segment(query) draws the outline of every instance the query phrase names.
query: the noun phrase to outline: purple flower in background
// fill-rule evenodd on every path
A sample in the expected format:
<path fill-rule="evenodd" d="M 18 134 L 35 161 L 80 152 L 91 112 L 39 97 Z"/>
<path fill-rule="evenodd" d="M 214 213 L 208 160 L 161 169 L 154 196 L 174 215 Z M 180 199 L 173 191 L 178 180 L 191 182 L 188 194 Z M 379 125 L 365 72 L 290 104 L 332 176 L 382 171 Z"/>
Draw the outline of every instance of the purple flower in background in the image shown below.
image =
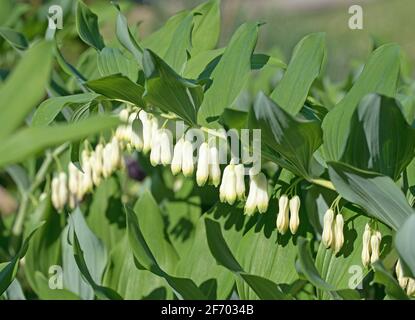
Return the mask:
<path fill-rule="evenodd" d="M 137 160 L 131 157 L 126 157 L 125 161 L 128 172 L 129 177 L 135 180 L 139 181 L 143 181 L 146 176 L 146 174 L 144 170 L 142 168 Z"/>

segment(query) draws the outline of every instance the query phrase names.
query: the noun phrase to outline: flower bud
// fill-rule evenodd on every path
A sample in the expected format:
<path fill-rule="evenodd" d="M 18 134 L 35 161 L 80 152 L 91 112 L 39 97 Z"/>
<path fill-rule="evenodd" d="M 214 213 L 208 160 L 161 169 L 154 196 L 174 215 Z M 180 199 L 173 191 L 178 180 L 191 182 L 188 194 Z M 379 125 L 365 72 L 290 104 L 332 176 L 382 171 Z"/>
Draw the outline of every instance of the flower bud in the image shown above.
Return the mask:
<path fill-rule="evenodd" d="M 334 253 L 336 254 L 340 251 L 343 246 L 344 242 L 344 236 L 343 232 L 344 222 L 343 216 L 340 214 L 339 213 L 336 217 L 335 223 L 334 226 Z"/>
<path fill-rule="evenodd" d="M 193 147 L 191 142 L 187 140 L 185 140 L 183 144 L 182 163 L 182 169 L 184 176 L 188 177 L 192 176 L 194 170 L 193 155 Z"/>
<path fill-rule="evenodd" d="M 366 267 L 368 266 L 370 262 L 371 246 L 371 229 L 368 223 L 367 225 L 366 223 L 364 233 L 363 232 L 362 246 L 362 254 L 361 256 L 362 260 L 362 264 Z"/>
<path fill-rule="evenodd" d="M 332 231 L 334 217 L 334 213 L 332 209 L 328 209 L 325 213 L 323 220 L 323 224 L 322 241 L 326 248 L 328 248 L 332 245 L 333 241 L 333 229 Z"/>
<path fill-rule="evenodd" d="M 299 213 L 301 201 L 297 194 L 294 197 L 290 199 L 289 203 L 290 213 L 290 220 L 289 224 L 291 233 L 294 234 L 297 232 L 300 222 Z"/>
<path fill-rule="evenodd" d="M 182 169 L 183 149 L 184 140 L 183 139 L 179 139 L 174 147 L 173 154 L 173 158 L 171 164 L 171 171 L 173 175 L 177 175 Z"/>
<path fill-rule="evenodd" d="M 196 175 L 196 179 L 198 186 L 203 186 L 206 182 L 208 180 L 209 174 L 209 147 L 207 143 L 203 142 L 200 146 L 198 155 L 198 159 Z"/>
<path fill-rule="evenodd" d="M 219 152 L 216 146 L 212 146 L 209 150 L 209 158 L 210 162 L 209 167 L 209 174 L 210 182 L 216 187 L 220 184 L 221 174 L 221 172 L 219 162 Z"/>
<path fill-rule="evenodd" d="M 378 260 L 379 260 L 380 253 L 380 249 L 381 235 L 379 231 L 376 231 L 371 237 L 370 242 L 372 253 L 371 251 L 371 256 L 370 260 L 371 264 L 372 264 Z"/>
<path fill-rule="evenodd" d="M 284 194 L 280 197 L 279 202 L 279 211 L 277 217 L 276 225 L 278 230 L 281 234 L 285 234 L 288 228 L 289 222 L 289 200 L 287 195 Z"/>
<path fill-rule="evenodd" d="M 234 167 L 236 182 L 236 189 L 235 187 L 236 194 L 238 199 L 241 200 L 245 198 L 245 181 L 244 177 L 245 173 L 245 169 L 243 164 L 239 164 Z"/>
<path fill-rule="evenodd" d="M 79 170 L 71 161 L 68 166 L 69 178 L 68 186 L 69 188 L 69 192 L 72 194 L 76 194 L 78 189 L 78 172 Z"/>

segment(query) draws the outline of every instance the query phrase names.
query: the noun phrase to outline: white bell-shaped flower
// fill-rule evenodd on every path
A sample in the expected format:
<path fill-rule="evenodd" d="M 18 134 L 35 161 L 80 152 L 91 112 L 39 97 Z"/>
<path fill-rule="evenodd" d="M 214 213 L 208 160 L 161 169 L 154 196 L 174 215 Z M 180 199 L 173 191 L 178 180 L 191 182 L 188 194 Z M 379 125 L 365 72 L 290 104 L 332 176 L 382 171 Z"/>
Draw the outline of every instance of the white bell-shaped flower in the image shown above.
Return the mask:
<path fill-rule="evenodd" d="M 333 241 L 333 230 L 334 212 L 330 207 L 325 213 L 324 215 L 323 222 L 322 243 L 324 244 L 326 248 L 328 248 L 332 245 Z"/>
<path fill-rule="evenodd" d="M 276 225 L 278 230 L 281 234 L 285 234 L 288 228 L 289 224 L 289 200 L 288 195 L 284 194 L 280 196 L 279 201 L 279 211 L 277 217 Z"/>
<path fill-rule="evenodd" d="M 60 210 L 59 190 L 59 180 L 58 176 L 54 176 L 52 179 L 51 186 L 51 199 L 53 207 L 57 210 Z"/>
<path fill-rule="evenodd" d="M 258 189 L 257 185 L 253 179 L 250 180 L 250 181 L 248 197 L 247 198 L 244 209 L 244 213 L 249 216 L 254 214 L 256 210 L 257 204 L 257 195 Z"/>
<path fill-rule="evenodd" d="M 71 161 L 68 166 L 68 181 L 69 197 L 68 202 L 69 200 L 69 208 L 74 209 L 78 201 L 78 189 L 80 188 L 79 175 L 79 170 Z"/>
<path fill-rule="evenodd" d="M 264 213 L 267 211 L 269 202 L 268 187 L 268 185 L 266 177 L 263 172 L 259 172 L 254 178 L 258 187 L 257 196 L 257 206 L 259 213 Z"/>
<path fill-rule="evenodd" d="M 111 140 L 111 148 L 110 146 L 111 154 L 111 169 L 110 171 L 112 172 L 118 168 L 122 166 L 122 159 L 119 141 L 115 135 Z"/>
<path fill-rule="evenodd" d="M 139 151 L 143 150 L 143 143 L 144 145 L 143 138 L 143 126 L 141 121 L 138 117 L 138 112 L 135 112 L 130 115 L 129 120 L 131 129 L 131 133 L 130 142 L 135 149 Z"/>
<path fill-rule="evenodd" d="M 366 224 L 362 239 L 362 255 L 361 253 L 362 264 L 366 267 L 369 265 L 371 257 L 371 229 L 369 225 L 370 224 Z"/>
<path fill-rule="evenodd" d="M 139 118 L 142 124 L 143 129 L 143 145 L 142 152 L 146 154 L 150 151 L 151 147 L 152 135 L 152 124 L 150 118 L 150 116 L 146 111 L 142 110 L 139 113 Z"/>
<path fill-rule="evenodd" d="M 152 133 L 152 142 L 150 154 L 150 163 L 154 166 L 156 166 L 161 163 L 161 139 L 159 131 L 155 131 L 153 135 Z"/>
<path fill-rule="evenodd" d="M 220 199 L 222 202 L 226 202 L 232 205 L 235 203 L 237 197 L 236 190 L 236 179 L 234 159 L 232 159 L 230 163 L 230 164 L 225 167 L 219 192 L 220 194 Z"/>
<path fill-rule="evenodd" d="M 204 142 L 199 146 L 198 158 L 196 174 L 196 181 L 198 185 L 198 186 L 202 186 L 207 182 L 209 175 L 209 148 L 208 143 Z"/>
<path fill-rule="evenodd" d="M 299 197 L 300 196 L 296 195 L 295 196 L 291 198 L 289 202 L 290 214 L 290 218 L 289 225 L 291 233 L 294 234 L 297 232 L 300 223 L 300 219 L 299 214 L 301 202 Z"/>
<path fill-rule="evenodd" d="M 375 231 L 372 235 L 370 239 L 371 252 L 371 256 L 370 260 L 371 264 L 372 264 L 378 260 L 379 260 L 380 254 L 380 253 L 381 233 L 379 231 Z"/>
<path fill-rule="evenodd" d="M 117 129 L 115 134 L 120 141 L 125 139 L 128 138 L 128 125 L 124 124 L 121 124 Z M 128 110 L 125 108 L 121 110 L 119 114 L 119 117 L 122 122 L 126 123 L 128 122 L 129 114 Z"/>
<path fill-rule="evenodd" d="M 235 173 L 236 183 L 236 194 L 238 199 L 241 200 L 245 199 L 245 178 L 244 180 L 245 174 L 245 169 L 243 164 L 237 164 L 239 165 L 235 165 L 235 170 L 234 168 Z"/>
<path fill-rule="evenodd" d="M 341 214 L 337 214 L 334 224 L 334 253 L 336 254 L 340 251 L 343 246 L 344 242 L 344 233 L 343 235 L 344 221 L 343 217 Z"/>
<path fill-rule="evenodd" d="M 184 176 L 188 177 L 192 176 L 194 171 L 193 152 L 193 148 L 192 143 L 188 140 L 184 140 L 182 154 L 182 169 Z"/>
<path fill-rule="evenodd" d="M 160 158 L 161 163 L 166 166 L 170 164 L 172 160 L 172 144 L 171 137 L 166 129 L 162 129 L 161 132 L 159 136 L 160 142 L 160 149 L 161 153 Z"/>
<path fill-rule="evenodd" d="M 108 178 L 112 173 L 112 159 L 111 161 L 112 153 L 112 145 L 111 143 L 107 143 L 104 147 L 103 152 L 103 172 L 102 170 L 103 176 L 104 178 Z"/>
<path fill-rule="evenodd" d="M 407 286 L 407 290 L 406 292 L 408 296 L 414 296 L 415 294 L 415 280 L 411 278 L 409 278 L 408 281 Z"/>
<path fill-rule="evenodd" d="M 83 150 L 81 155 L 82 161 L 82 170 L 83 168 L 82 183 L 83 192 L 84 194 L 91 191 L 92 191 L 93 186 L 92 173 L 92 169 L 89 154 L 87 150 Z"/>
<path fill-rule="evenodd" d="M 221 174 L 220 166 L 219 161 L 219 152 L 216 146 L 211 146 L 209 149 L 209 175 L 210 183 L 211 183 L 216 187 L 220 184 Z"/>
<path fill-rule="evenodd" d="M 103 168 L 103 146 L 102 144 L 98 144 L 95 149 L 91 154 L 90 158 L 90 162 L 92 170 L 92 179 L 95 186 L 96 186 L 100 185 Z"/>
<path fill-rule="evenodd" d="M 59 197 L 60 209 L 63 209 L 68 200 L 68 187 L 67 174 L 64 172 L 60 172 L 59 175 Z"/>
<path fill-rule="evenodd" d="M 395 270 L 398 282 L 401 288 L 405 290 L 405 289 L 407 286 L 409 278 L 404 276 L 403 270 L 400 259 L 399 258 L 396 264 L 395 269 Z"/>
<path fill-rule="evenodd" d="M 183 152 L 183 148 L 184 142 L 183 137 L 176 142 L 176 143 L 174 147 L 173 154 L 173 156 L 171 164 L 171 171 L 173 175 L 176 175 L 181 172 L 182 168 Z"/>

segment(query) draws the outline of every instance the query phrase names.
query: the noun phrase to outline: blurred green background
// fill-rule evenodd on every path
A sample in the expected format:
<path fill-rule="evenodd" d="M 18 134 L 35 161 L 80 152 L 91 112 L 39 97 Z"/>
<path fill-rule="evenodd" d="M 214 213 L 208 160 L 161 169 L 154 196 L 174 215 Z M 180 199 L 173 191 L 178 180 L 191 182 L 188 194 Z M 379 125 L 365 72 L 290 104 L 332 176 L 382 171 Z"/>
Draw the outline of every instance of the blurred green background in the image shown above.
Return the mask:
<path fill-rule="evenodd" d="M 279 48 L 287 60 L 295 44 L 305 35 L 312 32 L 323 31 L 327 33 L 328 55 L 328 72 L 332 79 L 338 80 L 344 77 L 351 64 L 364 61 L 373 48 L 374 40 L 381 42 L 395 42 L 401 45 L 411 62 L 415 63 L 415 39 L 413 35 L 415 28 L 415 0 L 242 0 L 222 0 L 222 31 L 221 44 L 225 44 L 238 25 L 247 20 L 255 20 L 267 23 L 261 27 L 258 49 L 264 51 Z M 62 49 L 70 61 L 76 61 L 84 46 L 78 41 L 68 42 L 68 37 L 77 38 L 73 25 L 73 10 L 76 0 L 54 0 L 50 1 L 34 0 L 27 1 L 0 0 L 0 25 L 7 25 L 24 32 L 29 39 L 43 33 L 46 27 L 47 8 L 52 4 L 62 4 L 66 13 L 64 27 L 58 36 L 66 46 Z M 131 26 L 141 24 L 136 30 L 139 36 L 144 37 L 165 22 L 168 17 L 181 10 L 192 8 L 204 0 L 119 0 Z M 105 38 L 110 39 L 114 37 L 114 20 L 117 12 L 108 0 L 85 0 L 98 15 Z M 352 4 L 362 5 L 364 15 L 363 30 L 349 30 L 348 25 L 349 15 L 348 10 Z M 0 66 L 11 62 L 1 57 Z M 20 15 L 20 21 L 13 20 L 14 15 Z"/>

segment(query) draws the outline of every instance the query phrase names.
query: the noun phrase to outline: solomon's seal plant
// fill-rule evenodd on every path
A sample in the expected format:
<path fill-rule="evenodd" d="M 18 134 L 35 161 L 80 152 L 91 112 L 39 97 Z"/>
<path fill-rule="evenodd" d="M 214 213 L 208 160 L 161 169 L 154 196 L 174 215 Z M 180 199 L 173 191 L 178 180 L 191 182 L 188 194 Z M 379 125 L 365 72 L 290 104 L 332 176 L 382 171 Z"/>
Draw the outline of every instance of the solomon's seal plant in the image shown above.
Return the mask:
<path fill-rule="evenodd" d="M 242 23 L 223 48 L 217 45 L 220 32 L 220 1 L 213 0 L 174 15 L 157 31 L 141 39 L 118 5 L 105 5 L 116 18 L 113 39 L 102 35 L 99 24 L 107 22 L 81 1 L 67 8 L 63 30 L 52 30 L 26 38 L 19 28 L 25 21 L 21 17 L 12 28 L 0 27 L 0 35 L 6 42 L 0 47 L 11 59 L 11 69 L 1 74 L 0 95 L 0 184 L 19 204 L 9 215 L 0 215 L 0 299 L 22 298 L 51 299 L 341 299 L 413 299 L 415 294 L 415 250 L 413 245 L 415 230 L 415 128 L 414 80 L 398 45 L 377 43 L 367 60 L 343 84 L 334 84 L 325 73 L 325 62 L 330 59 L 323 32 L 308 35 L 299 41 L 289 59 L 256 50 L 257 35 L 266 26 L 256 22 Z M 66 58 L 65 44 L 72 41 L 86 47 L 75 63 Z M 351 270 L 358 271 L 358 281 L 351 281 Z M 71 24 L 72 9 L 76 20 Z"/>

